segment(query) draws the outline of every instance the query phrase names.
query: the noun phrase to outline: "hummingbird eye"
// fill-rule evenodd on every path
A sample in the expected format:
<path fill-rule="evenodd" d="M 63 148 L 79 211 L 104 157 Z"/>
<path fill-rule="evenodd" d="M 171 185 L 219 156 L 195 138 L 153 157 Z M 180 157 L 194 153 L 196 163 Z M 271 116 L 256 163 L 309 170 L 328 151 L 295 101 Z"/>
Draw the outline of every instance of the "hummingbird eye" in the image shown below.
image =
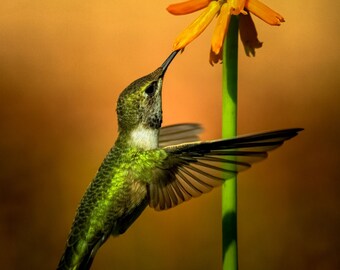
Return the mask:
<path fill-rule="evenodd" d="M 157 82 L 154 82 L 150 84 L 145 90 L 145 93 L 149 96 L 147 97 L 152 97 L 154 94 L 156 90 L 157 86 Z"/>

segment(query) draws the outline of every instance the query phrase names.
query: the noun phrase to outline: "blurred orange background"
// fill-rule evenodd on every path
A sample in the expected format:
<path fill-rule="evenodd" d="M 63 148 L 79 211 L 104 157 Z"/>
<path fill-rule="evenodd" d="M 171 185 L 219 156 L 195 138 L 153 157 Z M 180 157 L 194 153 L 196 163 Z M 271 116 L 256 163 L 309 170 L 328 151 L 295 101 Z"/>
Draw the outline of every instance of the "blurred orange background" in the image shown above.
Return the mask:
<path fill-rule="evenodd" d="M 115 107 L 119 93 L 133 80 L 154 70 L 170 53 L 173 40 L 198 14 L 176 17 L 167 13 L 164 8 L 172 1 L 46 1 L 2 0 L 0 11 L 0 126 L 1 133 L 0 214 L 0 258 L 2 269 L 55 269 L 63 250 L 78 202 L 117 135 Z M 254 17 L 262 47 L 254 58 L 245 57 L 242 45 L 239 50 L 239 106 L 238 125 L 240 134 L 291 127 L 305 127 L 305 132 L 270 155 L 269 159 L 239 176 L 238 203 L 239 269 L 340 269 L 339 238 L 340 218 L 339 207 L 340 87 L 338 13 L 336 1 L 291 1 L 267 0 L 266 3 L 285 16 L 286 23 L 279 27 L 271 27 Z M 125 234 L 116 239 L 110 239 L 98 252 L 92 269 L 138 269 L 191 270 L 221 269 L 221 190 L 217 189 L 208 194 L 168 211 L 158 213 L 149 208 Z M 212 139 L 221 137 L 221 64 L 211 67 L 208 62 L 212 25 L 199 39 L 187 47 L 184 53 L 178 56 L 168 70 L 163 89 L 164 125 L 182 122 L 200 122 L 206 127 L 202 139 Z"/>

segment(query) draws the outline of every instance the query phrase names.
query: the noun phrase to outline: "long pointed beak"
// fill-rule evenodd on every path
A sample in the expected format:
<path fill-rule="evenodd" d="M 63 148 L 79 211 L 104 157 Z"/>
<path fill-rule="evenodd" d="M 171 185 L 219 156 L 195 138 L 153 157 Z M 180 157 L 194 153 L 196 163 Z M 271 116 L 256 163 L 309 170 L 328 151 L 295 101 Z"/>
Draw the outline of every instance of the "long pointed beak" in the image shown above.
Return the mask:
<path fill-rule="evenodd" d="M 180 50 L 175 50 L 177 51 L 173 51 L 170 55 L 161 66 L 163 73 L 162 71 L 162 75 L 164 75 L 168 67 L 179 51 Z"/>

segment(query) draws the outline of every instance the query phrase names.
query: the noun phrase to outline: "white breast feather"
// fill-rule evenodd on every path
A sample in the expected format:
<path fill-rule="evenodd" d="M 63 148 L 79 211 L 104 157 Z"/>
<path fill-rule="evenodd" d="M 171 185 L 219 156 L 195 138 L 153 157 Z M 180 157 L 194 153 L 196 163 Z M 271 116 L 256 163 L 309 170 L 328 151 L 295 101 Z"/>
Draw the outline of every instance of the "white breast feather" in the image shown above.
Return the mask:
<path fill-rule="evenodd" d="M 158 130 L 154 129 L 146 128 L 141 125 L 136 128 L 136 129 L 132 131 L 130 139 L 131 146 L 132 145 L 136 147 L 142 148 L 145 150 L 149 150 L 154 149 L 158 147 Z"/>

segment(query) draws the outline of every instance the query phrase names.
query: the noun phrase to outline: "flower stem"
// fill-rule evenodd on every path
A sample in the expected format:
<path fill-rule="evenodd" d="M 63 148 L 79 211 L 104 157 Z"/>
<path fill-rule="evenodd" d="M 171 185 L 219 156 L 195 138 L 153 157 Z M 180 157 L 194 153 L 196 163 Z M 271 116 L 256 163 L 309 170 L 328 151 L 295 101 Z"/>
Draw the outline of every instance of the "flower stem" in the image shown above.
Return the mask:
<path fill-rule="evenodd" d="M 222 136 L 226 138 L 234 137 L 237 132 L 237 84 L 238 78 L 237 74 L 238 70 L 238 16 L 231 16 L 228 32 L 224 43 L 223 54 L 222 97 L 223 95 L 222 122 Z M 236 175 L 231 179 L 227 180 L 222 187 L 222 233 L 223 255 L 223 270 L 234 270 L 238 269 L 237 240 L 237 180 Z"/>

